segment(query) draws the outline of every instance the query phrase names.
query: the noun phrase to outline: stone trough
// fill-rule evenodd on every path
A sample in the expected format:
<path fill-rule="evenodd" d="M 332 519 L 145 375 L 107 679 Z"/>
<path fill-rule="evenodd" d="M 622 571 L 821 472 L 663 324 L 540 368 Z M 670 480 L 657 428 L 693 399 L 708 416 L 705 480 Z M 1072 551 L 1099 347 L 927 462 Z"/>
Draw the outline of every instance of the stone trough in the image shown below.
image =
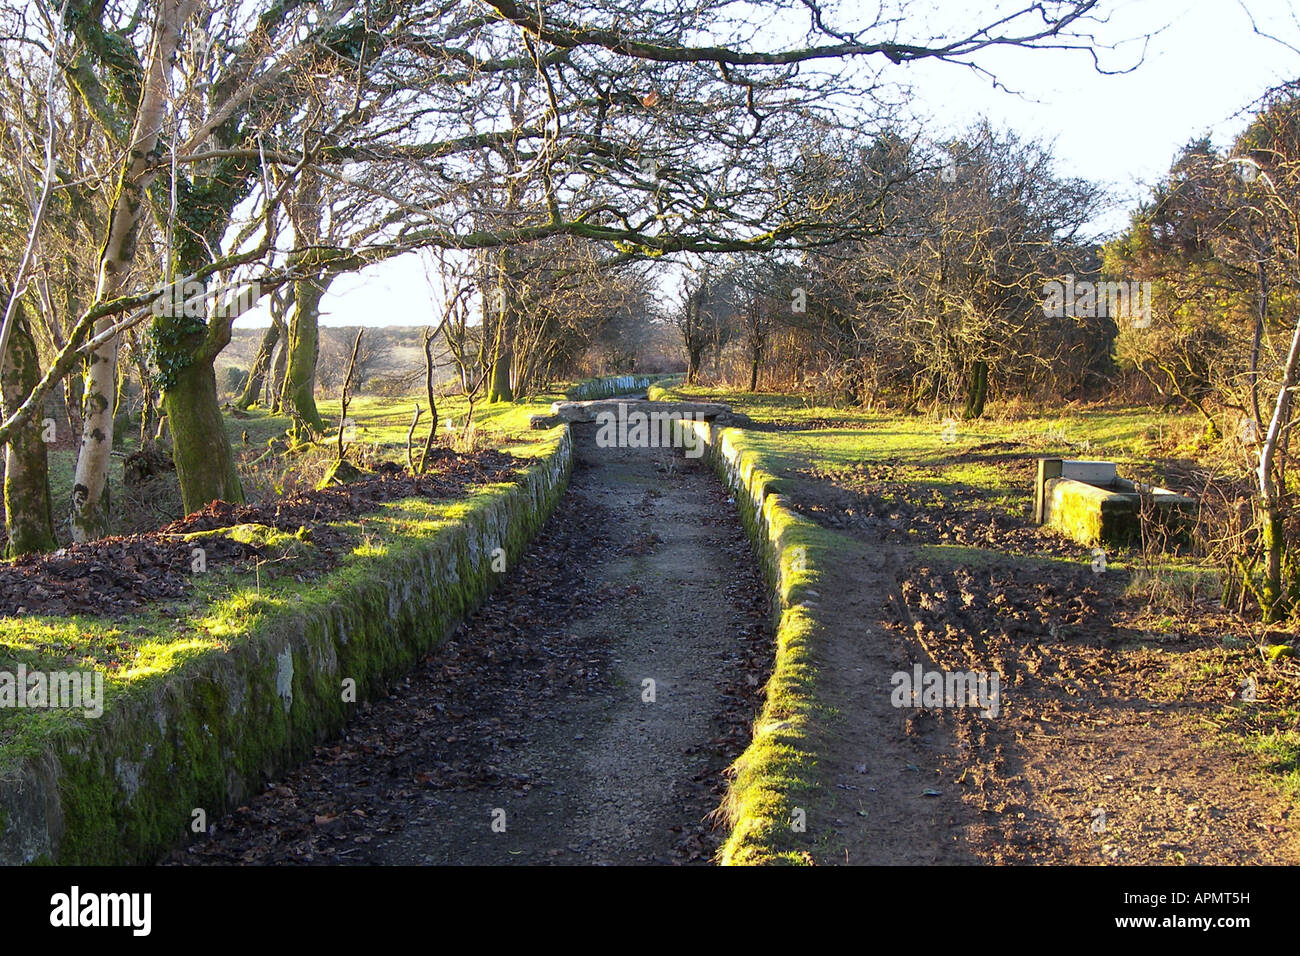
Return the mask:
<path fill-rule="evenodd" d="M 1084 545 L 1112 544 L 1117 545 L 1134 543 L 1140 539 L 1143 497 L 1153 506 L 1156 522 L 1179 535 L 1196 515 L 1196 499 L 1157 486 L 1146 485 L 1118 477 L 1116 463 L 1101 461 L 1079 461 L 1059 459 L 1039 459 L 1035 493 L 1035 519 L 1038 524 L 1053 527 Z"/>

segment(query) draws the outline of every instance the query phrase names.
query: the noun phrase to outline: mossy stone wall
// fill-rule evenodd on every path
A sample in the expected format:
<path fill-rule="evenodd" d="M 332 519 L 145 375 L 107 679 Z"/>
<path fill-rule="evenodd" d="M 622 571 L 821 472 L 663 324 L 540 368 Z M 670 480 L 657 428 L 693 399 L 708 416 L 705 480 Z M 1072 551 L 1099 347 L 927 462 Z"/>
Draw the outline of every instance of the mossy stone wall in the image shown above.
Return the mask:
<path fill-rule="evenodd" d="M 696 431 L 697 439 L 706 443 L 706 458 L 731 494 L 758 558 L 771 593 L 776 651 L 774 667 L 752 741 L 733 766 L 734 774 L 724 805 L 731 830 L 718 859 L 723 865 L 796 864 L 803 862 L 803 844 L 790 822 L 813 789 L 818 717 L 814 694 L 813 645 L 821 629 L 817 618 L 819 567 L 824 565 L 827 542 L 820 528 L 795 512 L 778 479 L 760 468 L 756 453 L 744 450 L 744 431 L 699 421 L 678 424 Z"/>

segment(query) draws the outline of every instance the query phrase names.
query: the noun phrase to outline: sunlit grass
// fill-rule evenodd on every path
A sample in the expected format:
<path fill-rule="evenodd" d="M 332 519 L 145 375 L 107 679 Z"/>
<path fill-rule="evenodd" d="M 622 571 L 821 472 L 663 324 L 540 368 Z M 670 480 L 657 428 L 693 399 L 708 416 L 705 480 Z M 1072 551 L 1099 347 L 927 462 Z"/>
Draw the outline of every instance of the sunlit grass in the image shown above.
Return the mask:
<path fill-rule="evenodd" d="M 1300 798 L 1300 730 L 1290 729 L 1275 729 L 1270 732 L 1247 739 L 1248 748 L 1262 761 L 1266 773 L 1293 798 Z M 1289 715 L 1293 725 L 1300 724 L 1300 713 L 1292 711 Z"/>
<path fill-rule="evenodd" d="M 28 616 L 0 618 L 0 661 L 26 665 L 29 670 L 97 670 L 104 673 L 107 700 L 133 686 L 160 679 L 194 657 L 225 651 L 254 632 L 259 621 L 269 614 L 302 604 L 313 596 L 344 590 L 349 582 L 364 573 L 367 561 L 430 537 L 473 510 L 476 504 L 501 493 L 509 486 L 499 483 L 474 491 L 465 499 L 441 502 L 419 499 L 386 503 L 362 520 L 340 523 L 353 537 L 355 544 L 323 578 L 299 581 L 290 573 L 272 579 L 249 568 L 223 568 L 210 564 L 208 574 L 196 575 L 193 589 L 183 599 L 150 607 L 124 618 Z M 58 725 L 60 721 L 80 719 L 75 712 L 51 711 L 34 723 L 28 710 L 0 710 L 0 768 L 30 748 L 18 745 L 17 740 Z"/>

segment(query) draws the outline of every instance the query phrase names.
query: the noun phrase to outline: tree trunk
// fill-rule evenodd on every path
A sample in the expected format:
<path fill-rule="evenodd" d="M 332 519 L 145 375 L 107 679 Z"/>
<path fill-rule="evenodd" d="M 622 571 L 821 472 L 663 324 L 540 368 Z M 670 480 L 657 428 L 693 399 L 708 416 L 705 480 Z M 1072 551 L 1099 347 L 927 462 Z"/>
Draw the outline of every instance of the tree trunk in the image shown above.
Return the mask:
<path fill-rule="evenodd" d="M 72 506 L 72 535 L 75 541 L 84 542 L 108 533 L 110 512 L 110 493 L 108 485 L 108 474 L 113 443 L 119 341 L 115 338 L 90 352 L 84 387 L 82 414 L 82 431 L 74 478 Z M 96 334 L 112 326 L 112 319 L 95 324 Z M 108 284 L 101 273 L 100 289 L 106 289 Z"/>
<path fill-rule="evenodd" d="M 140 382 L 142 403 L 139 436 L 142 445 L 150 441 L 156 432 L 159 415 L 158 408 L 158 399 L 154 383 L 151 379 L 147 354 L 142 343 L 137 342 L 133 350 L 133 357 Z M 126 392 L 126 383 L 123 382 L 123 392 Z"/>
<path fill-rule="evenodd" d="M 136 254 L 140 223 L 145 206 L 145 190 L 155 174 L 155 152 L 167 104 L 169 67 L 174 57 L 180 33 L 193 10 L 195 0 L 171 0 L 159 6 L 144 72 L 143 86 L 130 135 L 128 159 L 117 181 L 110 212 L 107 238 L 101 251 L 95 303 L 102 303 L 121 294 Z M 108 473 L 113 440 L 113 422 L 119 337 L 115 337 L 91 352 L 85 387 L 83 426 L 73 489 L 72 534 L 79 543 L 104 534 L 108 531 L 109 507 Z M 95 335 L 113 328 L 113 316 L 96 322 Z"/>
<path fill-rule="evenodd" d="M 437 331 L 426 331 L 423 344 L 426 364 L 426 394 L 430 409 L 431 422 L 421 458 L 420 472 L 424 471 L 436 439 L 438 423 L 438 415 L 434 383 L 434 350 Z"/>
<path fill-rule="evenodd" d="M 982 416 L 986 402 L 988 386 L 988 365 L 986 361 L 975 362 L 968 385 L 966 402 L 963 417 L 968 420 L 977 419 Z"/>
<path fill-rule="evenodd" d="M 282 397 L 284 385 L 287 375 L 287 363 L 288 349 L 287 332 L 282 332 L 284 339 L 279 346 L 273 366 L 272 379 L 269 389 L 270 393 L 269 400 L 272 412 L 279 414 L 282 410 Z"/>
<path fill-rule="evenodd" d="M 694 385 L 698 384 L 702 355 L 702 349 L 698 350 L 688 350 L 688 368 L 686 378 L 686 384 L 690 385 Z"/>
<path fill-rule="evenodd" d="M 489 403 L 506 402 L 513 401 L 513 391 L 511 386 L 510 377 L 512 362 L 512 356 L 508 349 L 498 352 L 494 359 L 488 399 Z"/>
<path fill-rule="evenodd" d="M 755 352 L 752 357 L 748 391 L 752 393 L 757 391 L 758 378 L 761 359 L 759 353 Z"/>
<path fill-rule="evenodd" d="M 8 558 L 54 550 L 57 546 L 53 523 L 48 476 L 47 449 L 42 435 L 43 425 L 38 419 L 14 431 L 6 448 L 4 482 L 5 525 L 8 540 L 4 556 Z M 3 389 L 0 399 L 3 414 L 6 418 L 32 393 L 41 377 L 36 344 L 20 303 L 16 303 L 9 345 L 0 373 Z"/>
<path fill-rule="evenodd" d="M 1259 496 L 1259 513 L 1262 520 L 1261 537 L 1266 553 L 1265 580 L 1260 590 L 1262 612 L 1266 621 L 1275 621 L 1281 616 L 1282 568 L 1285 547 L 1284 526 L 1282 519 L 1282 488 L 1274 470 L 1285 440 L 1291 418 L 1291 395 L 1300 373 L 1300 323 L 1297 323 L 1290 345 L 1273 413 L 1260 447 L 1259 462 L 1256 472 Z"/>
<path fill-rule="evenodd" d="M 183 505 L 187 514 L 199 510 L 215 499 L 239 504 L 245 500 L 218 399 L 215 372 L 211 361 L 196 361 L 179 372 L 173 385 L 164 394 L 163 403 L 173 438 L 173 455 L 181 488 Z"/>
<path fill-rule="evenodd" d="M 1263 508 L 1261 538 L 1265 554 L 1265 576 L 1260 588 L 1260 596 L 1262 616 L 1265 622 L 1275 622 L 1281 619 L 1284 603 L 1281 599 L 1283 594 L 1282 571 L 1285 539 L 1283 522 L 1280 510 L 1276 505 L 1267 505 Z"/>
<path fill-rule="evenodd" d="M 256 357 L 250 370 L 250 374 L 242 393 L 235 402 L 235 406 L 242 409 L 247 409 L 258 401 L 261 395 L 275 349 L 280 337 L 280 327 L 273 321 L 262 337 Z"/>
<path fill-rule="evenodd" d="M 78 363 L 72 372 L 65 377 L 63 388 L 65 409 L 71 436 L 75 439 L 79 439 L 82 433 L 83 424 L 82 419 L 82 410 L 84 398 L 84 363 Z"/>
<path fill-rule="evenodd" d="M 491 375 L 487 392 L 488 403 L 511 402 L 514 397 L 511 385 L 511 374 L 514 357 L 510 341 L 510 285 L 508 276 L 509 260 L 504 250 L 495 263 L 497 281 L 491 311 L 495 313 L 496 326 L 493 341 Z"/>
<path fill-rule="evenodd" d="M 297 282 L 294 286 L 294 307 L 288 329 L 287 354 L 287 367 L 281 397 L 281 408 L 292 419 L 291 432 L 295 441 L 303 441 L 324 431 L 324 425 L 314 399 L 317 360 L 319 348 L 319 303 L 332 277 L 322 278 Z"/>

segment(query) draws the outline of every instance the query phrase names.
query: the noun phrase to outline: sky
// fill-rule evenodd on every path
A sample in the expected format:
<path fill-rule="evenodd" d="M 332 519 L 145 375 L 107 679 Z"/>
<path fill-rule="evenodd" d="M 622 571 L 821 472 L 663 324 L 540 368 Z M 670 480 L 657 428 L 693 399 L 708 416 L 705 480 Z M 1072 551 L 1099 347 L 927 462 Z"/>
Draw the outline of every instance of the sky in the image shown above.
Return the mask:
<path fill-rule="evenodd" d="M 1198 0 L 1129 0 L 1113 4 L 1109 23 L 1097 29 L 1097 36 L 1116 44 L 1117 49 L 1098 53 L 1104 68 L 1137 67 L 1124 75 L 1100 75 L 1085 52 L 994 50 L 978 60 L 1019 96 L 995 89 L 991 82 L 938 63 L 918 63 L 911 72 L 918 108 L 932 116 L 940 130 L 957 130 L 981 114 L 1024 135 L 1055 142 L 1059 172 L 1103 183 L 1113 192 L 1116 202 L 1096 223 L 1097 229 L 1112 233 L 1124 229 L 1130 212 L 1168 168 L 1177 151 L 1192 138 L 1207 133 L 1224 146 L 1250 121 L 1249 106 L 1270 87 L 1300 76 L 1300 54 L 1254 32 L 1247 8 L 1260 29 L 1300 47 L 1300 32 L 1290 0 Z M 1143 56 L 1140 44 L 1121 41 L 1153 33 Z"/>
<path fill-rule="evenodd" d="M 1098 51 L 1104 69 L 1136 68 L 1122 75 L 1102 75 L 1084 51 L 991 50 L 977 59 L 1007 89 L 996 89 L 990 79 L 955 65 L 926 61 L 895 69 L 889 78 L 910 85 L 910 109 L 925 120 L 927 130 L 935 139 L 959 131 L 983 116 L 1022 135 L 1054 143 L 1059 173 L 1105 184 L 1114 200 L 1092 225 L 1101 236 L 1122 231 L 1131 212 L 1168 168 L 1177 151 L 1191 139 L 1207 133 L 1224 146 L 1249 122 L 1249 106 L 1271 86 L 1300 76 L 1300 52 L 1254 32 L 1248 10 L 1260 28 L 1300 49 L 1300 11 L 1288 0 L 1112 0 L 1107 22 L 1095 28 L 1099 40 L 1116 48 Z M 408 255 L 336 280 L 322 301 L 322 325 L 426 325 L 435 322 L 435 304 L 420 256 Z M 959 0 L 932 0 L 922 8 L 941 21 L 972 5 Z M 255 310 L 240 320 L 238 326 L 266 325 L 266 314 Z M 1152 34 L 1143 54 L 1141 36 Z"/>

